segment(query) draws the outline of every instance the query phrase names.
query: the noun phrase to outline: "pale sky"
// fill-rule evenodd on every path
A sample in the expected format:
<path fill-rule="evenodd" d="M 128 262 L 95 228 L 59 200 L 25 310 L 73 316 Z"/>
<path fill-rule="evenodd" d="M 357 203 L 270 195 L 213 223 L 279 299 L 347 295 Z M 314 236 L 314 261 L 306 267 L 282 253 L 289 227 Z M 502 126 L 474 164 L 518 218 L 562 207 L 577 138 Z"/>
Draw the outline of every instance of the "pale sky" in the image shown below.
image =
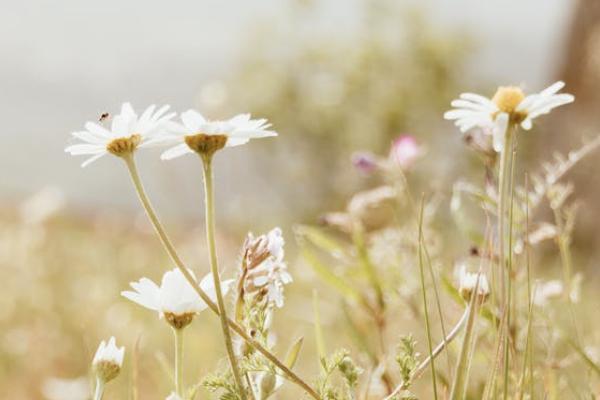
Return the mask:
<path fill-rule="evenodd" d="M 47 185 L 57 186 L 64 192 L 69 203 L 76 206 L 111 205 L 127 207 L 135 201 L 119 164 L 108 158 L 81 171 L 79 161 L 62 152 L 72 130 L 80 129 L 84 121 L 97 118 L 99 112 L 116 107 L 126 99 L 141 107 L 153 102 L 170 104 L 176 109 L 188 108 L 197 102 L 199 90 L 206 81 L 218 78 L 232 64 L 248 30 L 274 19 L 281 22 L 290 11 L 289 3 L 281 0 L 225 1 L 220 0 L 186 1 L 105 0 L 98 2 L 75 0 L 30 0 L 3 3 L 0 19 L 0 108 L 2 112 L 0 186 L 0 197 L 9 201 L 20 199 Z M 469 70 L 475 82 L 479 80 L 521 84 L 536 90 L 555 76 L 555 60 L 569 22 L 572 2 L 564 0 L 430 0 L 414 2 L 427 9 L 426 15 L 441 29 L 458 28 L 473 35 L 480 50 L 473 57 Z M 318 5 L 318 16 L 305 28 L 337 36 L 349 35 L 356 22 L 358 0 L 314 0 Z M 157 202 L 165 201 L 172 190 L 199 196 L 200 188 L 187 182 L 175 185 L 185 168 L 197 167 L 194 159 L 163 165 L 154 154 L 141 158 L 146 172 L 160 178 L 148 184 L 157 194 Z M 242 153 L 231 151 L 231 166 L 244 162 Z M 233 166 L 223 168 L 224 174 L 236 171 Z M 185 210 L 190 204 L 179 205 Z M 234 195 L 244 196 L 243 190 Z"/>

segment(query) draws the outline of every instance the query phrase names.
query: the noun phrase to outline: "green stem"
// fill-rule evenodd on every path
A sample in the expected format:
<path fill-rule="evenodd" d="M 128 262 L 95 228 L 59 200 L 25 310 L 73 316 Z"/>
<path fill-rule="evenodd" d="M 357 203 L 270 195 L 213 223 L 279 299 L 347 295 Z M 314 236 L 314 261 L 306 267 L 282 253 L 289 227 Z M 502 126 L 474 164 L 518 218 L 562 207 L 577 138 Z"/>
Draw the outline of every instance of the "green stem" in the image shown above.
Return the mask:
<path fill-rule="evenodd" d="M 481 282 L 482 272 L 480 268 L 477 278 L 477 282 L 469 300 L 465 313 L 467 314 L 464 334 L 460 352 L 452 385 L 449 400 L 465 400 L 471 361 L 471 354 L 473 353 L 475 341 L 473 337 L 475 329 L 475 322 L 480 306 L 484 300 L 479 297 L 479 286 Z"/>
<path fill-rule="evenodd" d="M 509 362 L 510 351 L 509 347 L 510 341 L 510 334 L 512 306 L 513 301 L 512 300 L 512 261 L 513 233 L 513 229 L 514 193 L 513 187 L 514 183 L 514 161 L 516 152 L 511 149 L 512 155 L 510 164 L 510 180 L 508 186 L 508 192 L 510 195 L 510 202 L 508 222 L 508 241 L 507 258 L 506 271 L 507 283 L 506 306 L 506 332 L 504 346 L 504 366 L 505 370 L 504 379 L 504 399 L 508 399 L 508 372 L 510 367 Z"/>
<path fill-rule="evenodd" d="M 525 350 L 528 351 L 529 369 L 529 398 L 534 400 L 534 382 L 533 378 L 534 370 L 534 349 L 533 336 L 531 327 L 533 323 L 533 308 L 531 308 L 533 303 L 532 283 L 530 256 L 530 247 L 529 230 L 530 232 L 529 221 L 530 217 L 529 212 L 529 178 L 527 174 L 525 177 L 526 209 L 526 248 L 527 282 L 528 289 L 527 293 L 528 303 L 531 309 L 529 318 L 531 319 L 528 324 L 529 331 L 528 332 L 528 343 L 529 347 Z"/>
<path fill-rule="evenodd" d="M 468 306 L 458 322 L 438 346 L 432 351 L 431 355 L 421 362 L 411 375 L 409 380 L 401 382 L 384 400 L 393 400 L 403 390 L 408 389 L 412 382 L 421 376 L 429 365 L 443 350 L 447 348 L 447 345 L 453 341 L 461 330 L 469 315 L 469 308 Z"/>
<path fill-rule="evenodd" d="M 446 326 L 443 315 L 436 276 L 434 272 L 430 254 L 424 238 L 423 241 L 422 246 L 433 287 L 436 306 L 441 328 L 443 338 L 447 338 Z M 415 226 L 419 229 L 418 211 L 414 202 L 406 174 L 401 170 L 399 175 L 402 181 L 402 186 L 406 193 L 406 197 L 408 200 L 409 207 L 415 216 Z M 446 351 L 446 357 L 448 369 L 450 371 L 452 367 L 451 362 L 450 353 Z"/>
<path fill-rule="evenodd" d="M 183 343 L 183 329 L 173 328 L 174 335 L 175 339 L 175 378 L 176 392 L 178 396 L 183 397 L 184 393 L 183 380 Z"/>
<path fill-rule="evenodd" d="M 513 131 L 512 124 L 509 124 L 504 135 L 504 146 L 501 155 L 498 194 L 499 192 L 498 213 L 498 238 L 499 244 L 500 276 L 505 278 L 501 280 L 501 292 L 506 297 L 506 259 L 508 252 L 506 248 L 507 208 L 507 204 L 509 199 L 511 166 L 512 162 L 512 143 Z"/>
<path fill-rule="evenodd" d="M 96 382 L 96 386 L 94 396 L 94 400 L 101 400 L 103 396 L 105 384 L 100 378 L 97 378 Z"/>
<path fill-rule="evenodd" d="M 179 270 L 198 295 L 207 305 L 212 312 L 219 315 L 219 308 L 199 285 L 184 264 L 163 227 L 146 193 L 138 172 L 134 157 L 130 154 L 122 157 L 127 167 L 136 192 L 145 211 L 168 255 Z M 282 371 L 282 375 L 299 386 L 311 396 L 314 400 L 321 400 L 316 391 L 300 377 L 296 374 L 272 353 L 260 343 L 251 337 L 241 326 L 231 319 L 228 319 L 229 326 L 252 347 L 262 354 L 278 368 Z"/>
<path fill-rule="evenodd" d="M 421 287 L 424 309 L 429 354 L 432 377 L 432 382 L 434 397 L 437 400 L 438 399 L 437 390 L 437 379 L 435 367 L 435 360 L 433 356 L 433 348 L 431 330 L 428 311 L 428 306 L 425 282 L 423 252 L 423 232 L 422 228 L 423 222 L 424 196 L 422 196 L 419 218 L 419 237 L 418 252 Z"/>
<path fill-rule="evenodd" d="M 205 201 L 206 234 L 210 260 L 210 266 L 213 278 L 218 305 L 220 313 L 220 318 L 223 335 L 229 360 L 237 387 L 242 399 L 246 398 L 245 390 L 242 381 L 237 359 L 235 354 L 230 330 L 228 324 L 228 318 L 222 292 L 220 274 L 216 250 L 215 229 L 214 194 L 213 183 L 212 160 L 212 155 L 202 155 L 204 177 Z"/>
<path fill-rule="evenodd" d="M 248 386 L 249 393 L 251 400 L 256 400 L 256 396 L 254 390 L 253 384 L 249 374 L 250 373 L 246 372 L 245 375 L 246 382 Z"/>
<path fill-rule="evenodd" d="M 463 339 L 455 373 L 455 379 L 452 385 L 450 399 L 455 400 L 459 399 L 464 400 L 467 386 L 468 376 L 468 361 L 470 356 L 469 351 L 471 343 L 471 339 L 473 330 L 473 321 L 472 304 L 467 305 L 466 313 L 468 313 L 468 325 L 463 337 Z M 476 297 L 476 292 L 475 290 L 471 296 Z"/>
<path fill-rule="evenodd" d="M 508 227 L 508 236 L 510 237 L 510 228 L 507 216 L 507 205 L 511 194 L 513 154 L 513 123 L 509 123 L 504 134 L 504 145 L 501 153 L 499 183 L 498 226 L 499 256 L 500 261 L 499 276 L 504 277 L 501 280 L 501 292 L 503 295 L 503 308 L 507 316 L 504 328 L 506 332 L 504 339 L 504 400 L 508 395 L 508 382 L 509 350 L 508 346 L 509 342 L 510 312 L 510 300 L 511 285 L 510 266 L 506 264 L 512 252 L 510 248 L 510 238 L 506 241 L 507 231 Z"/>

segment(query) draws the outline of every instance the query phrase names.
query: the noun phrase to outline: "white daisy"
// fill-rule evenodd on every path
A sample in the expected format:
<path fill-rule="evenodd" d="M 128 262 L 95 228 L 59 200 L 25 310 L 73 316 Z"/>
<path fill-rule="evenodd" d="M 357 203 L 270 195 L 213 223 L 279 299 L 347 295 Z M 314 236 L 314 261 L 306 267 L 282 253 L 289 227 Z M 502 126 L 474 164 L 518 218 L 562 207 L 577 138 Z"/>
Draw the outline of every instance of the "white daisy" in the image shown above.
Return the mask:
<path fill-rule="evenodd" d="M 83 167 L 109 153 L 119 156 L 131 153 L 138 147 L 145 145 L 151 139 L 157 136 L 162 130 L 167 122 L 174 117 L 175 113 L 167 113 L 170 106 L 166 105 L 155 111 L 156 105 L 149 106 L 138 118 L 130 103 L 124 103 L 121 108 L 121 112 L 112 118 L 110 130 L 96 122 L 86 122 L 84 131 L 72 132 L 73 137 L 83 142 L 68 146 L 65 151 L 73 155 L 81 155 L 92 156 L 82 163 Z"/>
<path fill-rule="evenodd" d="M 124 356 L 125 348 L 123 347 L 118 348 L 116 345 L 116 341 L 114 337 L 111 337 L 108 342 L 102 341 L 99 346 L 95 354 L 92 364 L 99 378 L 104 382 L 110 381 L 118 375 L 122 366 Z"/>
<path fill-rule="evenodd" d="M 169 324 L 179 329 L 190 323 L 194 316 L 208 307 L 206 303 L 201 299 L 179 269 L 177 268 L 166 272 L 163 276 L 160 287 L 151 280 L 145 277 L 136 282 L 129 283 L 135 291 L 122 291 L 122 295 L 132 301 L 159 313 L 159 317 L 166 319 Z M 211 299 L 216 300 L 215 289 L 212 274 L 207 274 L 200 282 L 200 287 Z M 226 280 L 221 283 L 223 295 L 227 293 L 233 280 Z M 191 275 L 195 277 L 191 270 Z"/>
<path fill-rule="evenodd" d="M 469 300 L 473 291 L 474 291 L 477 285 L 478 277 L 479 279 L 479 284 L 477 293 L 481 298 L 486 299 L 490 292 L 489 284 L 487 279 L 485 275 L 477 273 L 472 273 L 467 271 L 465 266 L 463 264 L 458 271 L 459 287 L 459 291 L 461 295 L 464 299 Z"/>
<path fill-rule="evenodd" d="M 533 120 L 539 116 L 548 113 L 556 107 L 570 103 L 574 101 L 574 95 L 557 92 L 565 86 L 564 82 L 560 81 L 553 84 L 539 93 L 526 96 L 519 87 L 499 87 L 492 99 L 473 93 L 464 93 L 457 99 L 450 102 L 454 109 L 445 113 L 443 118 L 454 121 L 463 133 L 475 127 L 493 127 L 494 147 L 497 152 L 502 150 L 503 135 L 509 122 L 520 125 L 525 131 L 531 129 Z"/>
<path fill-rule="evenodd" d="M 157 138 L 153 142 L 159 144 L 176 144 L 175 146 L 167 150 L 162 154 L 161 158 L 166 160 L 175 158 L 188 153 L 211 153 L 226 146 L 230 147 L 245 144 L 251 139 L 277 136 L 276 132 L 268 129 L 271 125 L 264 119 L 251 119 L 250 114 L 240 114 L 228 120 L 216 121 L 209 121 L 196 111 L 189 110 L 181 114 L 182 124 L 170 123 L 170 133 Z"/>
<path fill-rule="evenodd" d="M 258 293 L 265 294 L 269 302 L 273 303 L 280 308 L 284 305 L 284 285 L 291 283 L 293 281 L 292 277 L 287 270 L 287 266 L 284 260 L 284 246 L 285 242 L 280 228 L 274 228 L 268 233 L 255 238 L 250 232 L 246 241 L 244 255 L 245 253 L 245 262 L 247 270 L 244 279 L 244 289 L 246 293 Z"/>

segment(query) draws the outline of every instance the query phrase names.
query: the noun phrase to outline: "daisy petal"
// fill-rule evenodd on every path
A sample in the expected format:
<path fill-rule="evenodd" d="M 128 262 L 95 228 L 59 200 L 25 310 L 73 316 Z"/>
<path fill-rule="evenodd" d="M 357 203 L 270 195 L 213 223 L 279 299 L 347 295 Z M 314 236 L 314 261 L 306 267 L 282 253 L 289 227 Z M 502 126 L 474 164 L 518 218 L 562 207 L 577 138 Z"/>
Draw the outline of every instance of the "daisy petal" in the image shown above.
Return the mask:
<path fill-rule="evenodd" d="M 161 154 L 161 159 L 164 160 L 170 160 L 185 154 L 192 153 L 194 152 L 184 143 L 178 145 L 167 150 Z"/>
<path fill-rule="evenodd" d="M 197 133 L 201 127 L 206 121 L 204 117 L 199 113 L 194 110 L 189 110 L 181 114 L 181 119 L 184 125 L 190 133 Z"/>
<path fill-rule="evenodd" d="M 84 168 L 93 162 L 107 154 L 106 152 L 102 152 L 104 153 L 100 153 L 89 158 L 81 164 L 81 167 Z"/>
<path fill-rule="evenodd" d="M 458 97 L 465 100 L 469 100 L 478 104 L 487 105 L 494 108 L 495 109 L 497 109 L 497 106 L 488 98 L 484 97 L 484 96 L 473 93 L 463 93 Z"/>

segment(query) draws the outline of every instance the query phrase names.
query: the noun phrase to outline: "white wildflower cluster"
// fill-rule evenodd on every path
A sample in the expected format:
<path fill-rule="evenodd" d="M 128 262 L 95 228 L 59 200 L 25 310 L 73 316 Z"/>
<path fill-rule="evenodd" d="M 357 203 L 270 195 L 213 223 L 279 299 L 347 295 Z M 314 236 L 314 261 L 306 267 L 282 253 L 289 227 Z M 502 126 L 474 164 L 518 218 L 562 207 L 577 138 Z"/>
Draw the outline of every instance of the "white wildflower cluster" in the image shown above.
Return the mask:
<path fill-rule="evenodd" d="M 260 297 L 264 297 L 271 303 L 280 308 L 284 305 L 284 286 L 292 282 L 292 278 L 287 269 L 286 263 L 284 261 L 284 246 L 285 242 L 280 228 L 274 228 L 270 232 L 256 237 L 250 232 L 244 245 L 244 251 L 241 276 L 242 296 L 249 295 L 256 295 Z"/>
<path fill-rule="evenodd" d="M 238 280 L 221 280 L 215 243 L 212 156 L 223 148 L 245 144 L 252 139 L 278 136 L 266 119 L 252 119 L 249 114 L 239 114 L 230 119 L 211 121 L 193 109 L 181 113 L 178 122 L 168 106 L 151 106 L 138 115 L 129 103 L 124 103 L 118 115 L 103 114 L 99 121 L 86 123 L 83 130 L 72 134 L 78 141 L 64 149 L 70 154 L 88 156 L 82 167 L 110 153 L 124 160 L 141 203 L 176 268 L 165 271 L 159 284 L 145 277 L 130 283 L 131 289 L 121 292 L 122 296 L 156 313 L 173 328 L 175 343 L 174 390 L 166 400 L 182 400 L 194 397 L 197 386 L 188 388 L 183 384 L 183 330 L 207 307 L 219 317 L 229 364 L 226 368 L 205 378 L 200 385 L 222 398 L 267 400 L 276 392 L 286 379 L 300 385 L 313 399 L 354 399 L 361 371 L 344 349 L 321 359 L 322 373 L 314 389 L 292 371 L 302 345 L 302 337 L 291 348 L 284 363 L 271 352 L 275 339 L 270 329 L 273 312 L 285 304 L 285 286 L 293 281 L 284 258 L 285 239 L 279 226 L 259 236 L 249 233 L 243 244 Z M 415 137 L 406 135 L 394 140 L 386 158 L 367 153 L 355 154 L 353 164 L 364 173 L 378 170 L 392 179 L 384 185 L 356 194 L 343 212 L 327 214 L 322 222 L 346 235 L 345 241 L 315 229 L 306 229 L 303 238 L 346 264 L 339 276 L 323 267 L 314 253 L 309 253 L 314 269 L 345 296 L 344 307 L 355 306 L 362 312 L 346 312 L 347 320 L 364 346 L 370 346 L 371 339 L 363 332 L 375 332 L 382 349 L 386 348 L 384 327 L 388 325 L 390 298 L 386 292 L 399 286 L 383 265 L 390 260 L 389 254 L 378 248 L 374 232 L 398 224 L 401 195 L 408 199 L 405 205 L 415 211 L 405 174 L 425 152 Z M 143 188 L 133 155 L 137 149 L 151 146 L 168 146 L 160 158 L 168 160 L 194 152 L 202 158 L 206 199 L 205 203 L 208 250 L 211 272 L 200 279 L 181 260 L 158 218 Z M 533 120 L 557 107 L 574 101 L 572 95 L 559 93 L 565 83 L 557 82 L 539 93 L 526 96 L 519 87 L 500 87 L 492 99 L 466 92 L 451 103 L 454 109 L 444 114 L 464 132 L 477 129 L 475 146 L 495 161 L 497 151 L 505 164 L 510 135 L 516 128 L 531 129 Z M 394 389 L 393 371 L 386 367 L 387 354 L 377 355 L 371 369 L 390 399 L 406 390 L 432 360 L 419 363 L 413 340 L 409 338 L 404 341 L 404 353 L 398 360 L 404 380 Z M 102 400 L 105 385 L 117 377 L 123 366 L 125 347 L 117 347 L 115 337 L 102 341 L 92 361 L 92 369 L 96 378 L 94 400 Z M 466 302 L 487 300 L 492 289 L 481 267 L 478 272 L 469 272 L 462 262 L 456 270 L 458 292 Z M 564 293 L 574 302 L 579 300 L 578 277 L 566 288 L 560 280 L 540 284 L 532 299 L 536 305 L 547 305 L 549 300 Z M 386 241 L 402 244 L 395 251 L 408 252 L 417 246 L 420 259 L 422 248 L 428 262 L 435 243 L 428 231 L 415 247 L 412 222 L 407 237 L 395 237 Z M 518 279 L 511 275 L 512 261 L 505 263 L 505 245 L 481 254 L 476 246 L 471 256 L 489 260 L 492 268 L 499 267 L 501 279 Z M 505 206 L 510 185 L 502 184 L 498 190 L 498 238 L 504 239 Z M 45 390 L 55 398 L 63 391 L 82 391 L 80 383 L 52 381 Z M 464 332 L 460 360 L 470 360 L 471 332 Z M 236 293 L 235 317 L 229 317 L 225 296 L 232 291 Z M 436 352 L 442 351 L 461 329 L 461 319 Z M 338 391 L 330 377 L 336 371 L 340 373 L 345 383 L 344 390 Z M 315 296 L 315 330 L 319 342 L 323 339 Z M 551 236 L 568 244 L 568 238 L 557 226 Z M 498 305 L 495 300 L 485 305 L 493 314 Z M 507 288 L 509 296 L 511 288 L 494 282 L 494 291 Z M 506 303 L 510 310 L 512 297 L 499 293 Z M 424 208 L 421 215 L 430 219 L 430 208 Z M 396 291 L 409 298 L 413 291 Z M 511 324 L 507 316 L 504 329 L 511 329 Z M 421 288 L 427 290 L 421 270 Z M 365 276 L 369 285 L 356 282 Z M 532 234 L 527 244 L 536 243 Z M 413 257 L 393 257 L 404 261 Z M 524 246 L 523 237 L 515 241 Z M 368 314 L 368 322 L 359 319 Z M 463 329 L 471 331 L 473 323 Z M 465 315 L 474 310 L 468 306 Z M 363 324 L 374 324 L 363 330 Z M 400 231 L 389 230 L 396 236 Z"/>
<path fill-rule="evenodd" d="M 252 119 L 249 114 L 240 114 L 225 120 L 208 120 L 197 111 L 189 110 L 180 114 L 180 121 L 175 120 L 176 113 L 169 112 L 169 106 L 156 107 L 152 105 L 138 115 L 129 103 L 123 103 L 119 114 L 112 116 L 104 112 L 98 121 L 85 123 L 84 130 L 71 134 L 79 141 L 68 146 L 65 150 L 72 155 L 84 155 L 88 157 L 81 166 L 86 166 L 109 153 L 124 160 L 142 204 L 176 267 L 164 273 L 160 285 L 145 277 L 130 284 L 133 290 L 122 291 L 122 296 L 146 308 L 154 311 L 172 327 L 175 333 L 175 391 L 166 399 L 177 400 L 185 397 L 186 390 L 183 384 L 183 331 L 202 310 L 210 308 L 219 316 L 231 369 L 216 383 L 215 388 L 225 389 L 229 395 L 245 398 L 248 390 L 240 378 L 240 367 L 234 354 L 229 324 L 236 323 L 228 319 L 225 298 L 234 280 L 221 280 L 215 251 L 212 197 L 212 156 L 224 147 L 238 146 L 257 138 L 277 136 L 266 119 Z M 160 157 L 167 160 L 189 153 L 197 153 L 203 160 L 206 197 L 207 237 L 212 272 L 197 282 L 195 274 L 184 266 L 159 222 L 141 183 L 133 155 L 140 148 L 163 145 L 169 148 Z M 256 238 L 250 235 L 246 242 L 245 274 L 242 286 L 245 295 L 267 299 L 266 304 L 282 307 L 284 302 L 283 287 L 292 281 L 284 260 L 284 241 L 280 229 L 276 228 L 267 234 Z M 120 372 L 125 348 L 116 348 L 115 339 L 111 338 L 108 343 L 102 342 L 94 359 L 93 366 L 97 379 L 94 400 L 102 399 L 105 384 L 115 378 Z M 268 371 L 273 371 L 273 366 L 265 364 Z M 252 340 L 249 335 L 245 340 Z M 262 349 L 263 353 L 270 350 Z"/>

